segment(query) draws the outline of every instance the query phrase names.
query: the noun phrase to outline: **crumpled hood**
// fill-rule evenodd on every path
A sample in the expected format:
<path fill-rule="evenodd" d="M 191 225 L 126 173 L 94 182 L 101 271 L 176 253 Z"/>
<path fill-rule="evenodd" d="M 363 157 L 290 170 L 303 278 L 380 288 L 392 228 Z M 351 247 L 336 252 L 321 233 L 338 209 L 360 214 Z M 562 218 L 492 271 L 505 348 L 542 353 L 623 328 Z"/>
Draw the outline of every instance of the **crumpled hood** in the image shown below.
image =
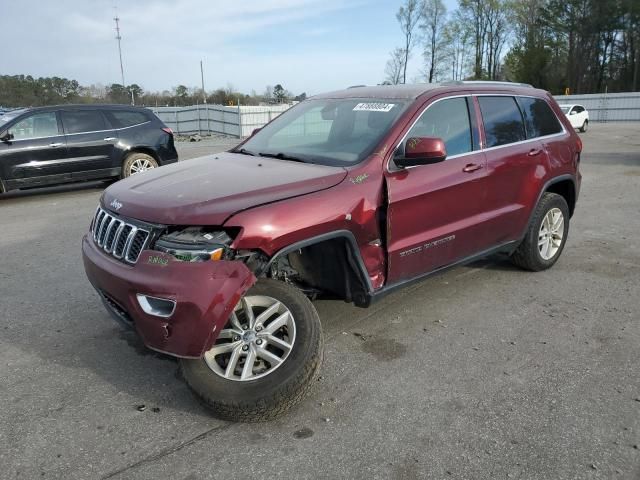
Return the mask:
<path fill-rule="evenodd" d="M 290 161 L 229 153 L 225 152 L 169 165 L 129 177 L 113 184 L 104 193 L 102 203 L 105 208 L 131 218 L 153 223 L 183 225 L 220 225 L 233 214 L 252 207 L 318 191 L 337 185 L 346 177 L 347 171 L 343 168 L 307 164 Z"/>

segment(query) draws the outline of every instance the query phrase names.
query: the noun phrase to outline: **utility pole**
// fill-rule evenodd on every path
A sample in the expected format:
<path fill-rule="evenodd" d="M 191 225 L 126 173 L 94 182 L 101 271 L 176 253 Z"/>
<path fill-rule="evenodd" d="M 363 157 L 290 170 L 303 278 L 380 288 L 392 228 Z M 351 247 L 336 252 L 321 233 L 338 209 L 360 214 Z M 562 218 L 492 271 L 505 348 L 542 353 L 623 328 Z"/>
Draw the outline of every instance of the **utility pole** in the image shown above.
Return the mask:
<path fill-rule="evenodd" d="M 116 33 L 117 33 L 116 37 L 115 37 L 118 43 L 118 47 L 120 64 L 121 76 L 121 80 L 123 88 L 125 87 L 125 83 L 123 65 L 122 59 L 121 42 L 121 38 L 119 24 L 119 19 L 120 21 L 116 11 L 116 17 L 115 15 L 114 19 L 116 26 Z"/>
<path fill-rule="evenodd" d="M 201 75 L 201 79 L 203 98 L 204 104 L 208 103 L 207 102 L 206 94 L 204 84 L 203 66 L 203 62 L 201 59 L 200 63 Z"/>

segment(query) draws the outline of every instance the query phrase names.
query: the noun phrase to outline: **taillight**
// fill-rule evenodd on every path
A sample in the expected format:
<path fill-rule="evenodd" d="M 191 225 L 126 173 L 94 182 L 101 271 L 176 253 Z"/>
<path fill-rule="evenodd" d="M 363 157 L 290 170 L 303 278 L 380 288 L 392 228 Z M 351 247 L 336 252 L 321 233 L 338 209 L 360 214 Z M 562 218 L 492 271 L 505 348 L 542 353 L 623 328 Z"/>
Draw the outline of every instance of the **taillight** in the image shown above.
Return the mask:
<path fill-rule="evenodd" d="M 173 135 L 173 132 L 171 128 L 167 127 L 163 127 L 162 130 L 166 133 L 170 135 Z"/>
<path fill-rule="evenodd" d="M 583 146 L 583 144 L 581 138 L 578 137 L 577 140 L 576 145 L 577 153 L 581 153 Z"/>

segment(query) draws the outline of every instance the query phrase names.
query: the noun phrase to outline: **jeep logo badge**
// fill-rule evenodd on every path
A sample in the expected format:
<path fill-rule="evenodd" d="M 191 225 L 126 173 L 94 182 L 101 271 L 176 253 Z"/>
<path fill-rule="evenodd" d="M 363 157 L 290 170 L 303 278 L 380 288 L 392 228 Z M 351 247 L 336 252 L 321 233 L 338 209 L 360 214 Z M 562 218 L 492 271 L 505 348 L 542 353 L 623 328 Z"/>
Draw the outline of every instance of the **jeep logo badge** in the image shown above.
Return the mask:
<path fill-rule="evenodd" d="M 117 211 L 118 211 L 122 208 L 123 204 L 121 203 L 116 199 L 114 199 L 109 205 Z"/>

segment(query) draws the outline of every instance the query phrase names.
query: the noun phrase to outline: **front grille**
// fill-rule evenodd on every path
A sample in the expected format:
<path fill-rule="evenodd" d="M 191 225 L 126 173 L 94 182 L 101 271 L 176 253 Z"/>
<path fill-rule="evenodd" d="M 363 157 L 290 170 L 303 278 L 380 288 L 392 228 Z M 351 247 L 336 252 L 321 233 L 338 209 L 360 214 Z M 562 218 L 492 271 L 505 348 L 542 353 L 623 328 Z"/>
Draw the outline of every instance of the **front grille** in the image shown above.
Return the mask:
<path fill-rule="evenodd" d="M 116 258 L 133 264 L 137 262 L 139 256 L 150 238 L 150 232 L 136 225 L 129 223 L 98 207 L 92 226 L 92 231 L 94 242 L 106 252 Z"/>

